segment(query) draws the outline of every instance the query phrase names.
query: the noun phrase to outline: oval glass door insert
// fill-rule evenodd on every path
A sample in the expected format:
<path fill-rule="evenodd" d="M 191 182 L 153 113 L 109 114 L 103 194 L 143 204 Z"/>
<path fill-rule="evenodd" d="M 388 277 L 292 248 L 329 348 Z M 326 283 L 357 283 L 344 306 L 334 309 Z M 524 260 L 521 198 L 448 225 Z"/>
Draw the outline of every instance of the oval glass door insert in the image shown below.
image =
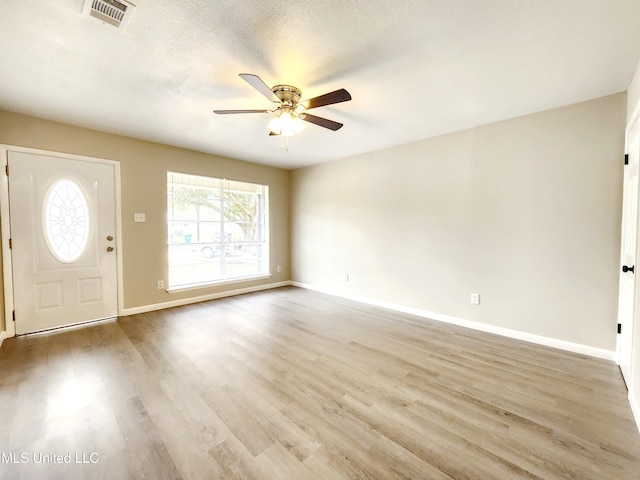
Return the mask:
<path fill-rule="evenodd" d="M 69 263 L 77 260 L 86 248 L 89 236 L 90 219 L 88 201 L 80 188 L 72 179 L 62 179 L 51 185 L 44 200 L 44 228 L 46 241 L 52 254 L 62 262 Z"/>

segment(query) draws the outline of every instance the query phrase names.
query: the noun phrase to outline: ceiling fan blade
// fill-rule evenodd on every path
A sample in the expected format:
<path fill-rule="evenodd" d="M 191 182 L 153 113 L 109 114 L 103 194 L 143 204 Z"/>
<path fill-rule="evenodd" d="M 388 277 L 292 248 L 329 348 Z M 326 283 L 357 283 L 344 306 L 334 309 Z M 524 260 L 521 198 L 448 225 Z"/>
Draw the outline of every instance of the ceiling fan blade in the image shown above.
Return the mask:
<path fill-rule="evenodd" d="M 238 75 L 242 78 L 252 86 L 259 92 L 272 102 L 280 103 L 280 101 L 270 88 L 266 85 L 262 79 L 256 75 L 252 74 L 247 74 L 243 73 Z"/>
<path fill-rule="evenodd" d="M 324 118 L 304 113 L 306 114 L 300 115 L 300 118 L 305 121 L 315 124 L 334 131 L 339 130 L 344 124 L 337 122 Z"/>
<path fill-rule="evenodd" d="M 266 113 L 270 111 L 271 110 L 214 110 L 213 112 L 217 114 L 235 114 L 254 113 Z"/>
<path fill-rule="evenodd" d="M 343 102 L 351 100 L 352 98 L 348 91 L 344 89 L 340 89 L 335 91 L 316 97 L 306 100 L 300 103 L 307 109 L 310 109 L 319 107 Z"/>

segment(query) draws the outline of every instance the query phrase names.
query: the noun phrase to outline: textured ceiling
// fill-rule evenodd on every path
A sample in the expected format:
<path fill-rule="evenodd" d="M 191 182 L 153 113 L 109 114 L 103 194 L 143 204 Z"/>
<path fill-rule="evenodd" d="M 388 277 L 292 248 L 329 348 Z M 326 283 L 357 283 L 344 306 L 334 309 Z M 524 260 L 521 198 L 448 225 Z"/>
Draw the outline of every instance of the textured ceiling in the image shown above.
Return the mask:
<path fill-rule="evenodd" d="M 0 0 L 0 108 L 123 135 L 286 168 L 297 168 L 627 90 L 640 54 L 640 0 L 310 0 L 303 1 L 223 0 L 136 0 L 136 10 L 124 32 L 81 13 L 83 0 Z M 241 73 L 257 73 L 269 86 L 284 83 L 299 86 L 305 99 L 345 87 L 354 99 L 350 102 L 319 108 L 312 113 L 346 124 L 335 133 L 309 123 L 302 134 L 290 139 L 288 152 L 281 149 L 279 138 L 267 136 L 268 114 L 215 116 L 212 109 L 271 108 L 268 101 L 237 75 Z"/>

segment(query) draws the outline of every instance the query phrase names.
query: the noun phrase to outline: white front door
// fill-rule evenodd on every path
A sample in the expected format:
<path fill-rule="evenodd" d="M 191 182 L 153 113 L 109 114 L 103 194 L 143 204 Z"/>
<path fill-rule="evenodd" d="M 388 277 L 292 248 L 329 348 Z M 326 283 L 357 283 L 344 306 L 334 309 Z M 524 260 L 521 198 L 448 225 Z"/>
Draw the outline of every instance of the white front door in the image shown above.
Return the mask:
<path fill-rule="evenodd" d="M 618 340 L 618 360 L 623 375 L 628 386 L 631 379 L 632 341 L 634 322 L 636 275 L 640 275 L 639 268 L 636 264 L 636 256 L 638 225 L 638 191 L 640 148 L 640 120 L 636 119 L 629 132 L 627 140 L 628 162 L 624 171 L 622 235 L 621 250 L 621 267 L 619 285 L 619 297 L 618 320 L 620 327 L 620 332 Z"/>
<path fill-rule="evenodd" d="M 12 249 L 14 304 L 16 333 L 32 332 L 99 319 L 117 316 L 117 272 L 115 230 L 115 168 L 112 164 L 9 151 L 8 156 L 9 178 L 9 202 Z"/>

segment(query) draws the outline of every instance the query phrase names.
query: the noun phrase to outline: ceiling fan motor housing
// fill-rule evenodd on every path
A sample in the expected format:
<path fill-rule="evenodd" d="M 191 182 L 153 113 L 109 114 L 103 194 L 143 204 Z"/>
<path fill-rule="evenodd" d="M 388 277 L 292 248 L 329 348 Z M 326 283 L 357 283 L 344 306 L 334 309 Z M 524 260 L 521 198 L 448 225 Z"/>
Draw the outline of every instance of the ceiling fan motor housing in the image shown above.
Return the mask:
<path fill-rule="evenodd" d="M 300 100 L 302 94 L 300 90 L 294 86 L 288 85 L 276 85 L 271 89 L 276 96 L 282 103 L 282 107 L 288 107 L 292 109 L 296 108 Z"/>

